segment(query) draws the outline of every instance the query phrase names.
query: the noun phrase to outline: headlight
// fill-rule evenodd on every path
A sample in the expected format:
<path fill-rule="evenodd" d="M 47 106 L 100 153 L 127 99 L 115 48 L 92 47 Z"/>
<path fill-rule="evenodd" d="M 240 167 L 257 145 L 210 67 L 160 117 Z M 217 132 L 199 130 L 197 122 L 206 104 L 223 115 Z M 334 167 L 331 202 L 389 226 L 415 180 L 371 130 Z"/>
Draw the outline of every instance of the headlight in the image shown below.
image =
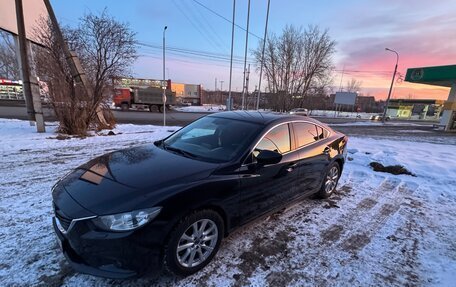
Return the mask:
<path fill-rule="evenodd" d="M 93 220 L 94 224 L 100 228 L 110 231 L 128 231 L 133 230 L 142 226 L 154 219 L 158 215 L 161 210 L 161 207 L 155 207 L 153 208 L 145 209 L 112 215 L 100 216 L 94 219 Z"/>

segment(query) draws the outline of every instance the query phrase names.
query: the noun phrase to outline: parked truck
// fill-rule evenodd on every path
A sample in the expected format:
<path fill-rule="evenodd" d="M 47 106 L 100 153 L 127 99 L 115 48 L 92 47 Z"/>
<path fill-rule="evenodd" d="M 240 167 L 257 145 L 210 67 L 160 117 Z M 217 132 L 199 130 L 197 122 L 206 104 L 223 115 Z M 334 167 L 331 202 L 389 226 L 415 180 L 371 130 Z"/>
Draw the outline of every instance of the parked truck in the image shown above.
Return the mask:
<path fill-rule="evenodd" d="M 158 110 L 159 112 L 163 112 L 163 90 L 161 87 L 153 86 L 135 85 L 132 84 L 115 87 L 114 92 L 113 101 L 116 107 L 120 107 L 122 111 L 126 111 L 132 108 L 154 111 Z M 176 102 L 176 97 L 175 93 L 171 91 L 170 86 L 170 81 L 168 81 L 168 85 L 165 91 L 166 97 L 166 108 L 169 109 L 170 105 L 174 105 Z"/>

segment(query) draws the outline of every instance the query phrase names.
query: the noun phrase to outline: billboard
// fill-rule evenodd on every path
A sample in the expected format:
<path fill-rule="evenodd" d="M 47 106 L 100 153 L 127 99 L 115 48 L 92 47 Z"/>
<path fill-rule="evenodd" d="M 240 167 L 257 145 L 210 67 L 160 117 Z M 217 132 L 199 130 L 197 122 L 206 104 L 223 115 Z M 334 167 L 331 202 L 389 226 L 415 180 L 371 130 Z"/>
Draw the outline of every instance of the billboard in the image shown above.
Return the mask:
<path fill-rule="evenodd" d="M 43 17 L 47 18 L 48 14 L 43 0 L 22 0 L 26 33 L 28 39 L 36 42 L 33 36 L 33 32 L 39 20 Z M 13 33 L 17 35 L 18 34 L 17 27 L 16 13 L 15 0 L 0 0 L 0 29 Z"/>
<path fill-rule="evenodd" d="M 128 78 L 115 78 L 117 79 L 113 79 L 113 82 L 114 86 L 124 88 L 133 87 L 131 86 L 139 87 L 148 88 L 146 87 L 161 88 L 165 88 L 170 89 L 171 85 L 171 81 L 169 80 L 160 80 L 150 79 Z"/>
<path fill-rule="evenodd" d="M 335 104 L 347 105 L 354 106 L 356 101 L 357 93 L 347 92 L 336 92 L 334 103 Z"/>

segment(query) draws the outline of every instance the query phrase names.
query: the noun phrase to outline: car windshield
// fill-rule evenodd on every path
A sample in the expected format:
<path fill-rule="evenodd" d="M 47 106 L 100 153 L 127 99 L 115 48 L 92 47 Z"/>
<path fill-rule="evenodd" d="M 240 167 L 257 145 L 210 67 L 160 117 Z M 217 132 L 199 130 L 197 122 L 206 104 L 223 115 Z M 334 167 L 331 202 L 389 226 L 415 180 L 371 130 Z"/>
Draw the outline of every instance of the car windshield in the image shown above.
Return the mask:
<path fill-rule="evenodd" d="M 169 137 L 161 145 L 163 149 L 180 154 L 183 156 L 200 160 L 215 162 L 226 162 L 232 160 L 247 148 L 261 128 L 259 124 L 230 119 L 214 117 L 204 117 L 190 124 Z"/>

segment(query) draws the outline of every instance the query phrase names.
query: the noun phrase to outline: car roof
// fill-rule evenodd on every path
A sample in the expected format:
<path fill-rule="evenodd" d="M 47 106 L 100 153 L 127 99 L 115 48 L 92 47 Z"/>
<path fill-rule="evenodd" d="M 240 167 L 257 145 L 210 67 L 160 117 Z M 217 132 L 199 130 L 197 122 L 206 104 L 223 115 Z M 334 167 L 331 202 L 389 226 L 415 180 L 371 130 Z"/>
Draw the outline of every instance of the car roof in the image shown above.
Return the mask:
<path fill-rule="evenodd" d="M 227 112 L 223 112 L 215 113 L 208 116 L 211 117 L 215 117 L 231 119 L 249 122 L 255 123 L 263 125 L 268 125 L 272 123 L 278 123 L 291 121 L 302 120 L 308 121 L 317 124 L 321 125 L 326 126 L 318 121 L 308 117 L 287 114 L 283 113 L 273 112 L 246 111 L 229 111 Z"/>

